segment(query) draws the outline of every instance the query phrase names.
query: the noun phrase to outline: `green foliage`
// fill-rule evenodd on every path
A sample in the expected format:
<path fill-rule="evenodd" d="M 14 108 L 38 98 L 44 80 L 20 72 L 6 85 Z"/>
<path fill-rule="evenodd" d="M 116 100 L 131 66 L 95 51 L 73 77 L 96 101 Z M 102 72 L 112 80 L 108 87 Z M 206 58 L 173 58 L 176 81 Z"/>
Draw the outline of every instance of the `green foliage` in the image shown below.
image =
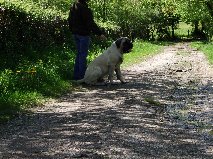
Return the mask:
<path fill-rule="evenodd" d="M 182 21 L 186 22 L 186 23 L 194 25 L 194 32 L 195 36 L 204 36 L 202 35 L 203 33 L 205 37 L 209 42 L 212 38 L 213 34 L 213 18 L 207 4 L 207 2 L 213 4 L 211 0 L 191 0 L 187 1 L 183 0 L 179 0 L 178 2 L 177 0 L 177 10 L 176 12 L 181 15 L 181 17 Z M 201 27 L 199 30 L 198 26 L 201 25 Z"/>
<path fill-rule="evenodd" d="M 127 36 L 135 38 L 152 39 L 169 39 L 174 38 L 174 31 L 179 23 L 179 19 L 188 23 L 193 23 L 196 21 L 202 22 L 203 26 L 203 31 L 208 39 L 210 40 L 212 36 L 212 17 L 210 16 L 210 12 L 206 3 L 208 2 L 211 4 L 210 0 L 192 0 L 188 1 L 182 0 L 148 0 L 144 1 L 140 0 L 136 1 L 130 0 L 131 1 L 117 0 L 94 0 L 89 2 L 94 14 L 94 15 L 98 23 L 105 29 L 109 36 L 113 37 L 120 36 Z M 63 42 L 68 39 L 66 35 L 68 30 L 66 21 L 68 14 L 70 5 L 72 4 L 74 0 L 12 0 L 8 1 L 4 1 L 0 2 L 4 9 L 11 10 L 27 15 L 24 21 L 32 23 L 28 25 L 20 25 L 25 26 L 22 30 L 28 28 L 32 28 L 27 32 L 38 32 L 40 29 L 34 26 L 38 21 L 42 21 L 46 24 L 38 24 L 42 30 L 46 30 L 39 38 L 35 36 L 35 39 L 39 39 L 34 43 L 37 43 L 46 37 L 46 41 L 42 41 L 38 46 L 42 46 L 41 44 L 63 41 Z M 47 37 L 47 34 L 51 34 L 56 33 L 54 37 Z M 55 36 L 61 39 L 53 39 Z M 10 43 L 18 40 L 16 39 Z M 23 19 L 22 17 L 15 15 Z"/>
<path fill-rule="evenodd" d="M 11 75 L 12 71 L 11 70 L 7 70 L 7 68 L 5 71 L 1 72 L 0 77 L 0 92 L 4 94 L 7 94 L 8 92 L 9 87 L 11 87 L 11 77 L 12 79 Z"/>
<path fill-rule="evenodd" d="M 68 10 L 69 2 L 66 0 L 57 0 L 59 1 L 53 0 L 54 1 L 46 0 L 5 0 L 2 2 L 0 2 L 2 6 L 4 6 L 5 9 L 14 10 L 20 11 L 18 12 L 23 12 L 29 16 L 37 19 L 48 20 L 52 20 L 57 17 L 66 17 L 66 14 Z"/>
<path fill-rule="evenodd" d="M 38 90 L 43 88 L 44 83 L 48 84 L 54 87 L 60 85 L 61 79 L 70 79 L 66 76 L 69 76 L 71 71 L 66 69 L 72 68 L 73 62 L 68 61 L 70 60 L 74 61 L 73 60 L 74 57 L 72 52 L 66 52 L 66 50 L 62 50 L 64 51 L 58 51 L 57 53 L 51 52 L 42 57 L 42 59 L 35 60 L 35 62 L 26 59 L 20 62 L 18 66 L 13 70 L 6 70 L 1 73 L 1 86 L 4 88 L 8 88 L 6 84 L 11 85 L 10 82 L 12 79 L 13 83 L 11 91 L 17 88 L 23 90 Z"/>
<path fill-rule="evenodd" d="M 25 1 L 15 0 L 5 1 L 1 3 L 0 14 L 0 50 L 2 50 L 2 54 L 10 54 L 10 56 L 14 56 L 19 55 L 29 56 L 29 49 L 34 51 L 35 50 L 38 52 L 54 45 L 62 45 L 65 43 L 71 43 L 69 38 L 71 34 L 68 29 L 66 18 L 67 13 L 58 10 L 53 7 L 47 8 L 43 8 L 41 4 L 42 1 L 37 2 L 29 0 Z"/>
<path fill-rule="evenodd" d="M 19 67 L 16 71 L 8 70 L 1 72 L 0 77 L 0 87 L 1 93 L 0 93 L 2 96 L 7 95 L 11 95 L 7 97 L 9 100 L 12 94 L 15 98 L 13 92 L 39 92 L 43 94 L 50 95 L 55 95 L 55 93 L 59 92 L 63 89 L 65 89 L 65 86 L 69 86 L 66 84 L 61 80 L 61 78 L 57 72 L 58 67 L 55 65 L 50 65 L 50 63 L 45 64 L 41 61 L 39 61 L 39 62 L 33 65 L 27 64 Z M 50 87 L 56 90 L 55 92 L 53 91 L 49 91 Z"/>
<path fill-rule="evenodd" d="M 114 23 L 118 27 L 117 34 L 124 36 L 128 36 L 134 38 L 141 38 L 145 39 L 158 38 L 154 36 L 160 34 L 159 38 L 164 38 L 165 34 L 167 35 L 167 38 L 171 38 L 170 35 L 169 30 L 176 26 L 178 22 L 178 14 L 173 14 L 175 5 L 174 5 L 173 1 L 169 0 L 165 1 L 166 0 L 160 1 L 149 0 L 143 1 L 135 1 L 113 0 L 105 1 L 95 0 L 90 2 L 90 4 L 94 11 L 95 17 L 97 17 L 100 21 L 105 22 L 109 21 Z M 163 28 L 164 29 L 160 29 L 160 27 Z"/>
<path fill-rule="evenodd" d="M 42 104 L 43 97 L 40 93 L 34 92 L 27 92 L 19 90 L 20 91 L 11 92 L 13 91 L 7 91 L 7 93 L 6 94 L 2 93 L 0 93 L 0 123 L 3 122 L 7 121 L 14 116 L 16 116 L 18 112 L 23 111 L 32 106 L 37 105 L 37 106 Z"/>
<path fill-rule="evenodd" d="M 13 115 L 27 107 L 40 104 L 42 99 L 46 97 L 53 96 L 57 96 L 65 92 L 70 89 L 71 85 L 67 80 L 72 78 L 72 73 L 74 53 L 68 50 L 71 48 L 62 47 L 64 48 L 53 48 L 46 50 L 42 52 L 42 56 L 34 52 L 34 56 L 30 58 L 25 57 L 19 58 L 23 60 L 17 61 L 14 63 L 7 60 L 7 67 L 10 67 L 10 69 L 3 69 L 3 66 L 1 67 L 2 71 L 0 71 L 0 116 L 3 116 L 2 120 L 8 119 L 8 114 Z"/>

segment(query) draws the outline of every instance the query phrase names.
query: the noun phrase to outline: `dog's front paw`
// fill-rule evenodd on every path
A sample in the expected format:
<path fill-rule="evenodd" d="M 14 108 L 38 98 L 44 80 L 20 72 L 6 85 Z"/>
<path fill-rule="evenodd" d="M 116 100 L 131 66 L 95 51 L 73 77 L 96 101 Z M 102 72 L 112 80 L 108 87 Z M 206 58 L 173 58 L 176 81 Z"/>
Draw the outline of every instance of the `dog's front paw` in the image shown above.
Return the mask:
<path fill-rule="evenodd" d="M 107 85 L 107 87 L 109 87 L 113 85 L 116 85 L 116 83 L 112 82 L 108 82 Z"/>
<path fill-rule="evenodd" d="M 111 87 L 111 83 L 107 83 L 107 87 L 110 88 Z"/>
<path fill-rule="evenodd" d="M 126 81 L 121 81 L 122 84 L 130 83 Z"/>

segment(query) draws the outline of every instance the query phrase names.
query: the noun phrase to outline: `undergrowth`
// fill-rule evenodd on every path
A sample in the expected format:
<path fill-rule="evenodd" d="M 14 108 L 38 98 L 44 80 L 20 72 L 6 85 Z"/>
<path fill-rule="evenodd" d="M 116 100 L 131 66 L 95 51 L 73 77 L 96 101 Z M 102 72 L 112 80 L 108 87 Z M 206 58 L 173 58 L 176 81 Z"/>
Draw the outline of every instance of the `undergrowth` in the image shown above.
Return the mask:
<path fill-rule="evenodd" d="M 72 78 L 73 68 L 75 55 L 75 51 L 65 47 L 65 48 L 58 49 L 60 48 L 48 50 L 42 54 L 45 56 L 34 57 L 32 61 L 32 59 L 27 59 L 20 61 L 16 67 L 15 66 L 11 67 L 13 69 L 7 69 L 0 71 L 0 116 L 1 116 L 0 120 L 4 121 L 18 112 L 25 110 L 30 107 L 42 104 L 43 99 L 51 97 L 57 97 L 68 91 L 72 88 L 72 84 L 70 81 Z M 149 55 L 155 53 L 160 50 L 162 46 L 139 40 L 134 41 L 134 47 L 133 51 L 129 54 L 125 56 L 125 60 L 124 67 L 140 62 L 144 57 Z M 96 43 L 91 46 L 90 52 L 88 58 L 88 63 L 101 53 L 113 41 L 108 41 L 97 44 Z"/>

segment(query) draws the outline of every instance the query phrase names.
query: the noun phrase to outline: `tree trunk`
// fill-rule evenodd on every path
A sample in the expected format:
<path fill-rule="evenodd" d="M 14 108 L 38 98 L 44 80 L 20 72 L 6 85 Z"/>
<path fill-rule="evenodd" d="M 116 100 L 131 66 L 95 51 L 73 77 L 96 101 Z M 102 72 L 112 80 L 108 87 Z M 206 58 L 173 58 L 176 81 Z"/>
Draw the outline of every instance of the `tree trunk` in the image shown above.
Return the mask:
<path fill-rule="evenodd" d="M 212 17 L 213 17 L 213 2 L 207 1 L 209 2 L 206 2 L 207 7 Z"/>
<path fill-rule="evenodd" d="M 195 28 L 194 32 L 197 33 L 199 32 L 199 21 L 195 21 L 194 24 L 194 30 Z"/>
<path fill-rule="evenodd" d="M 104 0 L 103 3 L 103 21 L 105 22 L 106 21 L 106 17 L 107 13 L 106 14 L 107 10 L 106 5 L 106 0 Z"/>
<path fill-rule="evenodd" d="M 173 21 L 172 23 L 172 27 L 171 25 L 172 31 L 172 38 L 174 41 L 175 37 L 175 25 Z"/>

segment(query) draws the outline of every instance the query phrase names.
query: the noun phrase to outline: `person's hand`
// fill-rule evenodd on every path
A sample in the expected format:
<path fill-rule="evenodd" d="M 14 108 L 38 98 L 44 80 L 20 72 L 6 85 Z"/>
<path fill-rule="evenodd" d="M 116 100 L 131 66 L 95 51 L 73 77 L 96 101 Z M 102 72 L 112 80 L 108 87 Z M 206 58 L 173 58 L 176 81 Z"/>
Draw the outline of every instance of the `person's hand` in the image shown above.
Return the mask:
<path fill-rule="evenodd" d="M 100 39 L 103 40 L 107 40 L 106 36 L 102 34 L 101 36 L 100 34 Z"/>

